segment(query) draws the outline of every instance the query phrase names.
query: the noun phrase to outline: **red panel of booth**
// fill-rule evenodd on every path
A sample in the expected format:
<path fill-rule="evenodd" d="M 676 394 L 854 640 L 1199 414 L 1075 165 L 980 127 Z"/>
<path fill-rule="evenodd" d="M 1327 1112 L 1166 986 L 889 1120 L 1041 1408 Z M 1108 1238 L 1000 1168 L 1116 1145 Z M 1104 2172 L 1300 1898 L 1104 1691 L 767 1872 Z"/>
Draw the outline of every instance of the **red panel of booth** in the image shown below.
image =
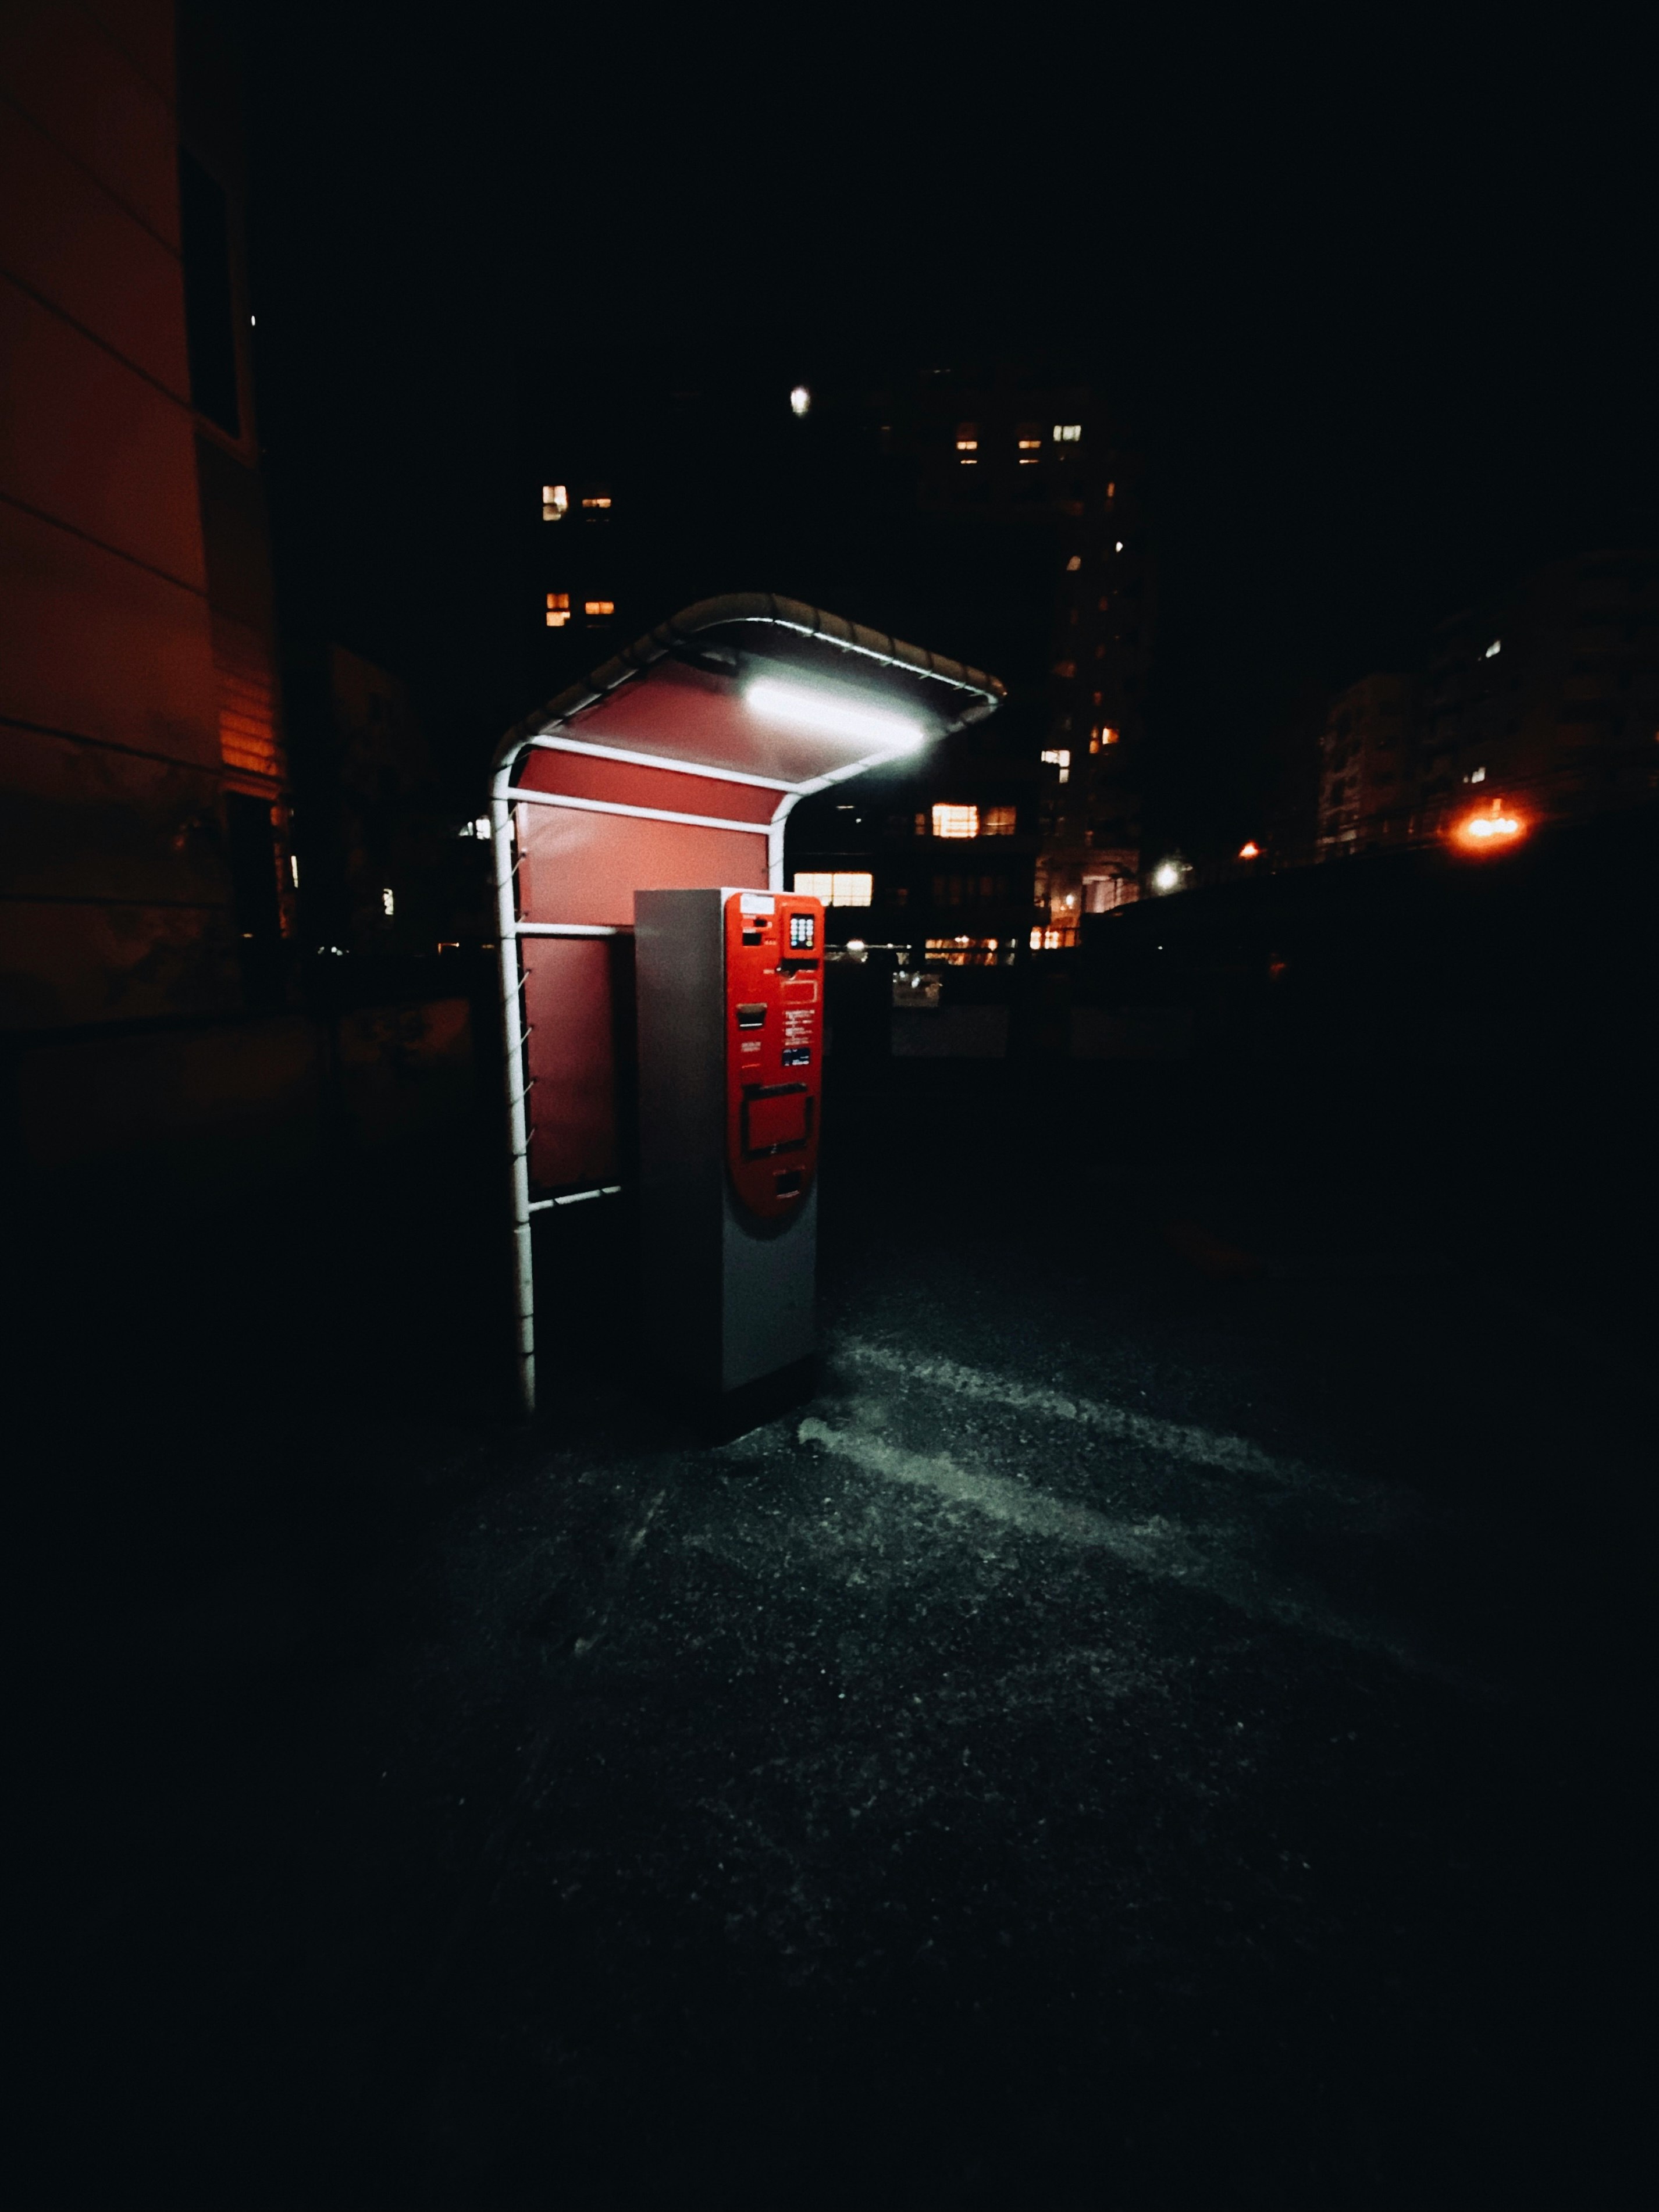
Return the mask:
<path fill-rule="evenodd" d="M 529 1101 L 531 1181 L 539 1189 L 615 1183 L 620 1176 L 617 1109 L 618 1041 L 615 1033 L 617 998 L 612 983 L 617 958 L 632 950 L 611 939 L 527 939 L 521 940 L 530 1065 L 534 1081 Z"/>
<path fill-rule="evenodd" d="M 720 883 L 764 890 L 768 883 L 768 842 L 763 825 L 754 831 L 707 830 L 642 817 L 591 812 L 540 804 L 520 804 L 517 811 L 519 909 L 527 921 L 632 927 L 635 890 L 685 888 Z"/>
<path fill-rule="evenodd" d="M 761 824 L 769 823 L 781 794 L 769 787 L 577 753 L 544 745 L 529 753 L 517 780 L 521 788 L 571 794 L 613 803 Z"/>

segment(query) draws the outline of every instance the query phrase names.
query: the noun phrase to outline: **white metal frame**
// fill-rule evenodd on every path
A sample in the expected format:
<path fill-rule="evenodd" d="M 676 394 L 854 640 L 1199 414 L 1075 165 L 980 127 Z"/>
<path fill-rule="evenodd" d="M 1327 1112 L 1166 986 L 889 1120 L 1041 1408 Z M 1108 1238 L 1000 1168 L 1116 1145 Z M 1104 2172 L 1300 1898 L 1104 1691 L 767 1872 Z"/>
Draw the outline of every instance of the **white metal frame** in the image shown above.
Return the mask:
<path fill-rule="evenodd" d="M 495 885 L 509 1148 L 515 1308 L 516 1399 L 526 1416 L 534 1413 L 537 1397 L 532 1217 L 539 1212 L 620 1193 L 623 1185 L 605 1186 L 532 1201 L 530 1193 L 527 1041 L 520 939 L 539 937 L 607 938 L 627 933 L 615 925 L 530 922 L 519 917 L 517 891 L 519 865 L 514 810 L 518 804 L 544 805 L 766 836 L 769 888 L 783 890 L 786 821 L 799 800 L 893 760 L 900 749 L 888 746 L 834 769 L 797 783 L 654 753 L 596 744 L 566 735 L 556 726 L 512 735 L 498 754 L 491 778 L 490 811 Z M 768 821 L 743 821 L 514 787 L 513 781 L 525 754 L 533 749 L 562 751 L 775 792 L 780 796 Z M 757 619 L 800 635 L 829 639 L 836 647 L 912 676 L 922 675 L 974 696 L 978 713 L 988 712 L 1001 694 L 993 680 L 885 641 L 888 651 L 823 628 L 836 618 L 793 619 L 772 611 Z M 602 694 L 588 694 L 570 711 L 580 712 Z"/>

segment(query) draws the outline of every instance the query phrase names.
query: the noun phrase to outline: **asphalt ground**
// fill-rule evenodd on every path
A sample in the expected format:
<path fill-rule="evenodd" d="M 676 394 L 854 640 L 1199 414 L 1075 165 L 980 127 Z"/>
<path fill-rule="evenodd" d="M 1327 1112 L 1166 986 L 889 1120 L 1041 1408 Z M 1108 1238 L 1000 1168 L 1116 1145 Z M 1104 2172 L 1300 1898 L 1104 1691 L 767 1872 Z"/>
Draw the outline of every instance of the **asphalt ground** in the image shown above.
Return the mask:
<path fill-rule="evenodd" d="M 1540 1174 L 1547 1111 L 1493 1124 L 1490 1097 L 1125 1069 L 1006 1071 L 941 1066 L 841 1085 L 823 1161 L 823 1370 L 811 1402 L 732 1443 L 710 1447 L 651 1393 L 617 1220 L 584 1208 L 542 1247 L 544 1412 L 530 1429 L 501 1420 L 491 1179 L 469 1170 L 238 1225 L 240 1264 L 131 1235 L 78 1294 L 73 1358 L 41 1346 L 20 1392 L 20 1495 L 44 1504 L 18 1570 L 21 1707 L 40 1735 L 29 1801 L 47 1846 L 23 1895 L 29 1948 L 15 2202 L 43 2207 L 337 2208 L 1558 2208 L 1616 2212 L 1651 2201 L 1644 1965 L 1650 1376 L 1618 1273 L 1638 1229 L 1617 1221 L 1609 1172 Z M 1538 1228 L 1505 1240 L 1480 1224 L 1526 1174 Z M 1438 1139 L 1478 1124 L 1490 1172 L 1471 1182 Z"/>

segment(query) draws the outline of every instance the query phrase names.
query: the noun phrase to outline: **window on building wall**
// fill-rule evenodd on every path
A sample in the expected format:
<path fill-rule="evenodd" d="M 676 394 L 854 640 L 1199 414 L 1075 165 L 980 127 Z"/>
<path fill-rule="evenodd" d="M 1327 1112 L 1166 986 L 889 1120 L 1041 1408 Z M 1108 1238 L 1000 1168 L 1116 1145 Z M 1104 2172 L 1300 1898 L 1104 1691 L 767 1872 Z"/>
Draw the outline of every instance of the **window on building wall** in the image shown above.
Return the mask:
<path fill-rule="evenodd" d="M 583 604 L 584 615 L 590 618 L 607 618 L 614 615 L 616 610 L 613 599 L 586 599 Z"/>
<path fill-rule="evenodd" d="M 1116 744 L 1120 740 L 1120 731 L 1113 726 L 1102 725 L 1092 731 L 1091 738 L 1091 752 L 1097 752 L 1103 748 Z"/>
<path fill-rule="evenodd" d="M 1068 782 L 1072 756 L 1069 749 L 1045 749 L 1041 755 L 1042 763 L 1054 767 L 1058 771 L 1058 781 L 1061 783 Z"/>
<path fill-rule="evenodd" d="M 546 627 L 561 628 L 568 624 L 570 618 L 570 603 L 568 593 L 549 592 L 546 596 Z"/>
<path fill-rule="evenodd" d="M 976 837 L 980 833 L 979 811 L 975 805 L 956 804 L 935 804 L 932 809 L 932 834 L 938 838 L 963 839 Z"/>
<path fill-rule="evenodd" d="M 1057 443 L 1075 443 L 1080 441 L 1082 425 L 1076 423 L 1057 423 L 1053 426 L 1053 441 Z"/>
<path fill-rule="evenodd" d="M 1016 435 L 1016 448 L 1018 465 L 1039 465 L 1042 450 L 1042 442 L 1040 426 L 1033 423 L 1024 423 L 1018 426 Z"/>
<path fill-rule="evenodd" d="M 612 501 L 610 495 L 583 496 L 581 503 L 584 511 L 607 511 L 612 507 Z"/>
<path fill-rule="evenodd" d="M 1108 502 L 1111 501 L 1115 499 L 1116 488 L 1115 481 L 1109 481 L 1107 485 L 1105 496 Z"/>
<path fill-rule="evenodd" d="M 544 484 L 542 489 L 542 519 L 545 523 L 563 520 L 569 505 L 568 489 L 564 484 Z"/>
<path fill-rule="evenodd" d="M 232 438 L 241 435 L 229 218 L 225 192 L 216 179 L 188 152 L 179 153 L 180 239 L 185 298 L 186 346 L 191 404 Z"/>
<path fill-rule="evenodd" d="M 989 807 L 983 811 L 981 818 L 980 834 L 984 836 L 1013 836 L 1017 830 L 1017 809 L 1013 805 Z"/>
<path fill-rule="evenodd" d="M 963 465 L 976 465 L 979 453 L 979 439 L 978 424 L 971 422 L 964 422 L 958 425 L 955 443 L 955 448 L 959 464 Z"/>
<path fill-rule="evenodd" d="M 827 906 L 867 908 L 873 903 L 873 875 L 866 872 L 796 872 L 792 884 L 796 894 L 817 897 Z"/>

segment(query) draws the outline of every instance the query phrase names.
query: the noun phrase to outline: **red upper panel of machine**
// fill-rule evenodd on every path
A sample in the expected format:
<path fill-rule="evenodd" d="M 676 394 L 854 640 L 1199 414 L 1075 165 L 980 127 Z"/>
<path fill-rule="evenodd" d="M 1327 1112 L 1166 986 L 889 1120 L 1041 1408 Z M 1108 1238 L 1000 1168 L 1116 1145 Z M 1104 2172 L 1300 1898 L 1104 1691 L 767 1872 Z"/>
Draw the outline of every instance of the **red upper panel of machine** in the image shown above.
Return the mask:
<path fill-rule="evenodd" d="M 734 1192 L 750 1213 L 773 1220 L 796 1211 L 811 1184 L 817 1154 L 822 1066 L 823 914 L 820 902 L 804 896 L 734 892 L 726 901 L 725 934 L 728 1165 Z"/>

